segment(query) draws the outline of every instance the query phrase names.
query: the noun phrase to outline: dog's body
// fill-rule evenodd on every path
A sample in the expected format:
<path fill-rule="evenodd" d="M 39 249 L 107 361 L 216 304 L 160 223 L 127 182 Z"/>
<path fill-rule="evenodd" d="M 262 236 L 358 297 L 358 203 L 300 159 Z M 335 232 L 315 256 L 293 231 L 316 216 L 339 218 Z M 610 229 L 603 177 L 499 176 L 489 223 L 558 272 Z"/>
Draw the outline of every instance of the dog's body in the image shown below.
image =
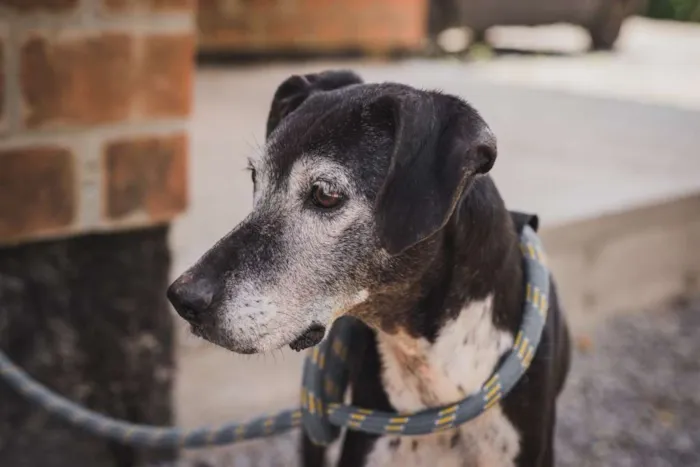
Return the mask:
<path fill-rule="evenodd" d="M 351 396 L 355 406 L 409 413 L 454 402 L 479 389 L 511 346 L 522 317 L 524 290 L 522 259 L 518 244 L 518 225 L 528 220 L 510 216 L 488 175 L 496 156 L 495 138 L 476 111 L 455 97 L 389 84 L 364 85 L 352 72 L 329 72 L 287 79 L 277 90 L 270 112 L 266 153 L 252 163 L 256 202 L 253 213 L 171 286 L 168 294 L 179 313 L 193 324 L 193 331 L 218 344 L 241 353 L 261 352 L 287 345 L 298 350 L 318 344 L 335 318 L 348 313 L 367 325 L 351 354 Z M 375 466 L 552 466 L 555 401 L 568 370 L 568 338 L 553 284 L 548 319 L 541 342 L 530 368 L 506 398 L 476 419 L 455 430 L 421 437 L 377 437 L 354 431 L 346 433 L 339 463 L 342 467 Z M 323 466 L 325 451 L 303 440 L 304 466 Z"/>

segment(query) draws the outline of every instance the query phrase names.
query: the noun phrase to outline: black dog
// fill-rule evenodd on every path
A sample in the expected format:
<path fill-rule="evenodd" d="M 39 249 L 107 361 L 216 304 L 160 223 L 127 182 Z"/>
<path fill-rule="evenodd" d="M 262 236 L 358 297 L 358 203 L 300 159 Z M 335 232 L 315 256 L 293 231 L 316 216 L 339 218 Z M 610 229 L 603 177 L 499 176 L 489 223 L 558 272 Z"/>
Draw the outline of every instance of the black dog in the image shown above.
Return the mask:
<path fill-rule="evenodd" d="M 336 317 L 348 314 L 367 324 L 363 344 L 353 353 L 352 404 L 370 409 L 410 412 L 455 402 L 478 390 L 511 347 L 522 317 L 524 294 L 523 266 L 516 225 L 488 174 L 496 159 L 496 139 L 475 109 L 456 97 L 395 84 L 365 84 L 352 72 L 333 71 L 290 78 L 281 84 L 274 96 L 267 127 L 268 140 L 264 152 L 250 161 L 255 194 L 253 213 L 172 284 L 168 295 L 179 313 L 191 323 L 194 333 L 240 354 L 262 352 L 288 345 L 298 350 L 318 344 Z M 547 324 L 533 362 L 511 393 L 481 416 L 451 432 L 412 438 L 377 437 L 350 430 L 345 436 L 340 466 L 553 466 L 553 439 L 556 399 L 563 386 L 569 363 L 568 337 L 553 283 Z M 323 465 L 325 451 L 304 440 L 304 465 Z"/>

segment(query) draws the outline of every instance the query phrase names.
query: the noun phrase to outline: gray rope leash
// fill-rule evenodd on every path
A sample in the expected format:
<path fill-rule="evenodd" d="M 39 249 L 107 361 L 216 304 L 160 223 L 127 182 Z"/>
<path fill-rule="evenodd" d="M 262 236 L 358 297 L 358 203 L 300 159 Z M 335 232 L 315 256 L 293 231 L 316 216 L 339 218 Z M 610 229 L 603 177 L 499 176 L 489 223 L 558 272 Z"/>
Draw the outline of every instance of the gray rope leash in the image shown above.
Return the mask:
<path fill-rule="evenodd" d="M 288 410 L 271 417 L 261 417 L 244 424 L 231 423 L 219 427 L 207 426 L 189 430 L 173 427 L 162 427 L 131 423 L 109 417 L 85 408 L 51 391 L 34 380 L 12 362 L 4 353 L 0 350 L 0 377 L 27 399 L 60 419 L 99 437 L 110 439 L 123 444 L 150 447 L 180 447 L 195 448 L 228 444 L 244 440 L 258 438 L 284 432 L 301 424 L 301 412 L 297 410 Z"/>
<path fill-rule="evenodd" d="M 526 225 L 521 235 L 521 249 L 524 257 L 527 286 L 527 293 L 522 325 L 510 353 L 480 390 L 457 403 L 412 414 L 401 414 L 373 411 L 341 404 L 348 382 L 347 357 L 353 331 L 359 324 L 354 318 L 344 317 L 337 320 L 326 339 L 313 350 L 305 362 L 302 389 L 302 406 L 300 410 L 287 410 L 268 417 L 261 417 L 246 423 L 232 423 L 217 427 L 207 426 L 189 430 L 173 427 L 162 427 L 130 423 L 108 417 L 85 408 L 51 391 L 34 380 L 0 351 L 0 377 L 26 398 L 61 419 L 92 434 L 125 444 L 153 447 L 172 447 L 195 448 L 233 443 L 239 441 L 275 435 L 302 425 L 312 441 L 318 444 L 328 444 L 338 437 L 340 427 L 377 434 L 410 435 L 423 435 L 451 429 L 473 419 L 494 405 L 511 390 L 529 366 L 539 343 L 546 319 L 549 291 L 549 275 L 540 241 L 533 229 Z"/>

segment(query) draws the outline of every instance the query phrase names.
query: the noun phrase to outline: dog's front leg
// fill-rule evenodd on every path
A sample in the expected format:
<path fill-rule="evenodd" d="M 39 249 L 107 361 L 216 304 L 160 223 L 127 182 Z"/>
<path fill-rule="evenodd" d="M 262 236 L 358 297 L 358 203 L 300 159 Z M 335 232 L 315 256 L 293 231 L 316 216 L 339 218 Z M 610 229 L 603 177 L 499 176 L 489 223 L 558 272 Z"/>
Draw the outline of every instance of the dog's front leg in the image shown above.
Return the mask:
<path fill-rule="evenodd" d="M 315 445 L 304 431 L 302 429 L 301 438 L 301 467 L 325 467 L 325 457 L 327 448 L 324 446 Z"/>

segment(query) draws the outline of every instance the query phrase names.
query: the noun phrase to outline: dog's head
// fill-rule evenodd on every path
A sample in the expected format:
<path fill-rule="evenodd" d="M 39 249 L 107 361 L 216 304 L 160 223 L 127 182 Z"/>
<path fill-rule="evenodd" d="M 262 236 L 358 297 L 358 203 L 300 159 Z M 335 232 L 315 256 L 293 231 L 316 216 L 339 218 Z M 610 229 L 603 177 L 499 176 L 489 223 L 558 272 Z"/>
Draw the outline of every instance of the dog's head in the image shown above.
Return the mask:
<path fill-rule="evenodd" d="M 440 234 L 472 180 L 491 169 L 496 156 L 495 138 L 476 111 L 458 98 L 396 84 L 364 84 L 354 72 L 334 71 L 289 78 L 280 85 L 274 96 L 267 126 L 267 141 L 263 152 L 250 161 L 254 203 L 253 212 L 171 285 L 167 295 L 179 313 L 191 323 L 194 332 L 219 345 L 240 353 L 264 352 L 288 345 L 297 350 L 318 344 L 334 319 L 357 308 L 374 294 L 400 287 L 421 274 L 440 240 Z"/>

